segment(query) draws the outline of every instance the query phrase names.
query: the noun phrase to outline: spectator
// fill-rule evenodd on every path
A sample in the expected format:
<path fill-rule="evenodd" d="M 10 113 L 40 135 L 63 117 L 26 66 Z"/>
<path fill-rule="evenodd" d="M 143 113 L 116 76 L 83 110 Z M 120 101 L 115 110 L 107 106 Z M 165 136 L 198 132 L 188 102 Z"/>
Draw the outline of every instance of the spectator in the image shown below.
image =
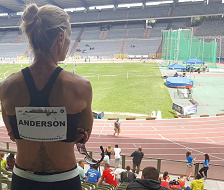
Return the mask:
<path fill-rule="evenodd" d="M 8 165 L 7 170 L 13 170 L 14 164 L 15 166 L 15 161 L 14 154 L 12 153 L 10 153 L 6 160 L 7 160 L 7 167 Z"/>
<path fill-rule="evenodd" d="M 4 159 L 5 154 L 3 153 L 0 154 L 1 158 L 1 168 L 2 170 L 6 170 L 7 166 L 7 162 L 5 158 Z"/>
<path fill-rule="evenodd" d="M 163 174 L 163 176 L 159 177 L 160 183 L 161 181 L 161 186 L 165 187 L 169 187 L 169 183 L 170 179 L 169 175 L 167 171 L 166 170 Z"/>
<path fill-rule="evenodd" d="M 105 164 L 103 174 L 101 178 L 100 179 L 97 184 L 100 185 L 104 180 L 106 184 L 107 183 L 115 186 L 116 188 L 117 184 L 117 181 L 116 176 L 113 170 L 109 168 L 111 167 L 110 166 L 109 164 Z"/>
<path fill-rule="evenodd" d="M 97 183 L 100 178 L 100 172 L 96 169 L 98 169 L 98 165 L 95 164 L 90 166 L 91 168 L 87 171 L 86 175 L 87 177 L 86 182 L 93 182 L 97 184 Z"/>
<path fill-rule="evenodd" d="M 85 164 L 84 160 L 80 160 L 78 163 L 78 168 L 80 179 L 80 180 L 84 180 L 88 177 L 86 176 L 85 175 L 84 168 L 84 164 Z"/>
<path fill-rule="evenodd" d="M 209 160 L 210 162 L 209 155 L 208 154 L 204 154 L 205 158 L 204 162 L 203 163 L 203 168 L 200 169 L 199 172 L 200 173 L 202 177 L 204 177 L 205 181 L 207 178 L 207 172 L 209 168 Z M 204 175 L 203 174 L 204 171 Z"/>
<path fill-rule="evenodd" d="M 119 165 L 114 172 L 116 176 L 118 182 L 119 180 L 120 182 L 120 176 L 123 171 L 124 171 L 126 170 L 122 169 L 121 165 Z"/>
<path fill-rule="evenodd" d="M 191 190 L 204 190 L 204 182 L 200 179 L 203 177 L 199 174 L 198 173 L 195 177 L 195 180 L 192 181 L 190 186 Z"/>
<path fill-rule="evenodd" d="M 170 181 L 170 187 L 169 188 L 173 190 L 173 189 L 178 190 L 176 189 L 181 189 L 182 190 L 181 185 L 180 187 L 179 182 L 174 179 L 173 181 Z"/>
<path fill-rule="evenodd" d="M 118 145 L 115 145 L 114 151 L 115 157 L 115 171 L 116 169 L 120 164 L 120 158 L 121 148 L 118 148 Z"/>
<path fill-rule="evenodd" d="M 166 170 L 163 175 L 163 179 L 166 180 L 170 181 L 170 179 L 169 174 Z"/>
<path fill-rule="evenodd" d="M 119 136 L 120 132 L 120 126 L 121 124 L 118 117 L 117 119 L 114 123 L 114 129 L 115 133 L 114 131 L 114 135 L 115 137 L 117 133 L 117 138 Z"/>
<path fill-rule="evenodd" d="M 174 75 L 174 77 L 178 77 L 178 73 L 176 72 Z"/>
<path fill-rule="evenodd" d="M 111 158 L 111 154 L 113 154 L 113 148 L 112 150 L 111 145 L 108 145 L 107 149 L 105 151 L 106 155 L 110 156 L 108 157 Z"/>
<path fill-rule="evenodd" d="M 108 155 L 106 155 L 103 153 L 101 153 L 101 156 L 104 156 L 104 158 L 102 162 L 101 161 L 101 165 L 104 165 L 105 163 L 110 164 L 110 160 Z"/>
<path fill-rule="evenodd" d="M 158 182 L 159 177 L 159 173 L 157 169 L 153 167 L 147 167 L 143 169 L 141 179 L 138 179 L 138 178 L 133 182 L 132 182 L 128 185 L 126 190 L 165 190 L 165 188 L 161 187 L 159 181 Z"/>
<path fill-rule="evenodd" d="M 133 172 L 139 174 L 140 166 L 142 159 L 144 156 L 144 152 L 143 154 L 142 149 L 140 146 L 137 151 L 133 152 L 131 155 L 132 158 L 133 156 Z M 136 168 L 137 166 L 137 170 L 136 172 Z"/>
<path fill-rule="evenodd" d="M 177 181 L 178 181 L 180 186 L 183 187 L 185 187 L 185 179 L 184 179 L 182 174 L 181 174 Z"/>
<path fill-rule="evenodd" d="M 195 157 L 194 160 L 191 156 L 191 152 L 188 151 L 186 154 L 186 158 L 188 162 L 187 165 L 187 173 L 186 178 L 189 182 L 191 176 L 193 173 L 193 166 L 194 162 L 196 159 Z"/>
<path fill-rule="evenodd" d="M 127 166 L 126 169 L 126 171 L 121 172 L 121 178 L 120 179 L 121 183 L 126 182 L 131 183 L 129 182 L 133 182 L 136 178 L 136 175 L 132 172 L 130 170 L 130 166 Z"/>

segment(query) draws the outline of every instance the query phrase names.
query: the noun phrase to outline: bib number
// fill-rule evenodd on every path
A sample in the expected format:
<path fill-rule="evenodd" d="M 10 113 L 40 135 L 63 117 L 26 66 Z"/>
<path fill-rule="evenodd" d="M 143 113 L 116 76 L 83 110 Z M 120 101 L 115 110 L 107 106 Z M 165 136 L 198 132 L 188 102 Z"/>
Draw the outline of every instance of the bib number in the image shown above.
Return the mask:
<path fill-rule="evenodd" d="M 27 140 L 40 141 L 54 141 L 65 140 L 67 136 L 67 117 L 65 107 L 17 107 L 15 108 L 16 112 L 17 124 L 20 137 Z"/>

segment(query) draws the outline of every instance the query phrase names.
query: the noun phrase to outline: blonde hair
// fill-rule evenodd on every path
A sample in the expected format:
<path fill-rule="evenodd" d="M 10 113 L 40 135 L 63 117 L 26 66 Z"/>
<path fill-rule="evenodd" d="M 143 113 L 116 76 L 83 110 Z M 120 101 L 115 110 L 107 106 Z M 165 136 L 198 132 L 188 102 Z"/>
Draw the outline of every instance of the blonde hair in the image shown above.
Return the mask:
<path fill-rule="evenodd" d="M 141 153 L 142 151 L 142 147 L 140 145 L 138 149 Z"/>
<path fill-rule="evenodd" d="M 108 149 L 112 149 L 111 146 L 112 145 L 108 145 L 107 149 L 108 147 Z"/>
<path fill-rule="evenodd" d="M 69 15 L 62 9 L 56 6 L 50 5 L 45 5 L 41 7 L 39 7 L 35 4 L 31 4 L 26 7 L 22 16 L 22 23 L 20 27 L 23 32 L 25 32 L 29 40 L 29 42 L 35 54 L 41 54 L 45 55 L 50 53 L 53 42 L 57 36 L 59 32 L 61 32 L 68 28 L 69 20 Z"/>

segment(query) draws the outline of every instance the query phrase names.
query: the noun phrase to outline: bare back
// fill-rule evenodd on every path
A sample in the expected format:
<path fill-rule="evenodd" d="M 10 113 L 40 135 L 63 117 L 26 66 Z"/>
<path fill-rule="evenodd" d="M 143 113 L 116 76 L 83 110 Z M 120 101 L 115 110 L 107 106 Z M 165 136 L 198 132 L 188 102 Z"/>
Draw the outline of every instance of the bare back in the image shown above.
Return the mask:
<path fill-rule="evenodd" d="M 15 140 L 17 145 L 17 156 L 16 161 L 17 165 L 25 169 L 36 172 L 56 172 L 69 170 L 76 165 L 76 161 L 74 151 L 74 142 L 62 142 L 58 141 L 54 142 L 42 142 L 22 140 Z M 59 75 L 50 94 L 49 101 L 50 106 L 54 107 L 58 107 L 62 106 L 66 108 L 67 114 L 72 114 L 81 113 L 81 120 L 78 128 L 89 129 L 88 133 L 91 134 L 93 120 L 92 117 L 91 105 L 92 93 L 89 81 L 77 75 L 63 70 Z M 30 97 L 21 71 L 17 73 L 13 74 L 0 84 L 0 90 L 3 118 L 9 133 L 12 138 L 11 129 L 7 115 L 15 115 L 15 107 L 24 107 L 29 106 L 30 101 Z M 51 75 L 56 67 L 48 67 L 43 65 L 39 66 L 34 64 L 29 67 L 35 83 L 37 90 L 42 90 L 47 83 Z"/>

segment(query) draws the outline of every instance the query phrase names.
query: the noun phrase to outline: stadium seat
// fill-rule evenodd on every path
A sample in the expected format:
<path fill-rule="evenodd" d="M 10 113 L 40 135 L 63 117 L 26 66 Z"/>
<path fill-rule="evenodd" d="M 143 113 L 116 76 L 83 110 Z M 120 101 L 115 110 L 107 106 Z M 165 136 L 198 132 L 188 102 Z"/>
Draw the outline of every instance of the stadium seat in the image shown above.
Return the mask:
<path fill-rule="evenodd" d="M 128 182 L 123 182 L 125 183 L 121 183 L 118 187 L 117 185 L 116 190 L 126 190 L 126 189 L 129 184 Z"/>
<path fill-rule="evenodd" d="M 86 182 L 81 185 L 84 185 L 84 187 L 90 187 L 90 189 L 96 189 L 97 185 L 95 183 L 91 182 Z"/>
<path fill-rule="evenodd" d="M 92 188 L 84 183 L 82 183 L 82 190 L 91 190 Z"/>
<path fill-rule="evenodd" d="M 112 185 L 108 184 L 103 184 L 99 186 L 98 185 L 97 189 L 108 190 L 113 190 L 116 188 Z"/>
<path fill-rule="evenodd" d="M 10 189 L 11 187 L 11 180 L 7 179 L 2 179 L 2 183 L 3 183 L 7 184 L 7 188 Z"/>
<path fill-rule="evenodd" d="M 2 190 L 8 190 L 8 187 L 6 183 L 1 183 L 2 187 Z"/>

